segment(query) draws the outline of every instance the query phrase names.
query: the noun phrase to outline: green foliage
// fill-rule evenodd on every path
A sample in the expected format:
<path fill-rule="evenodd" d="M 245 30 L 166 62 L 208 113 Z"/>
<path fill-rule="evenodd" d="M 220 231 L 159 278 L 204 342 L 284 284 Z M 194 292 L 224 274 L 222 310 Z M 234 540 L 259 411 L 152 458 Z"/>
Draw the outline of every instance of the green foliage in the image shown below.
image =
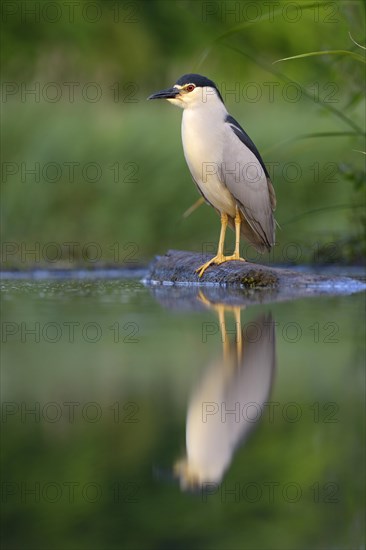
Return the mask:
<path fill-rule="evenodd" d="M 333 11 L 320 3 L 302 3 L 299 18 L 283 3 L 269 12 L 262 6 L 257 18 L 250 2 L 236 2 L 237 14 L 227 14 L 225 2 L 213 3 L 209 11 L 205 2 L 177 2 L 100 2 L 101 18 L 93 24 L 81 15 L 86 2 L 80 2 L 72 22 L 65 8 L 58 22 L 17 15 L 6 17 L 2 36 L 3 96 L 3 123 L 2 232 L 4 241 L 31 248 L 51 241 L 61 244 L 61 263 L 95 265 L 83 251 L 85 243 L 96 242 L 101 252 L 98 262 L 119 263 L 131 259 L 128 252 L 135 246 L 134 260 L 145 261 L 169 248 L 210 249 L 216 246 L 220 225 L 214 212 L 204 205 L 186 219 L 181 216 L 199 198 L 183 158 L 180 137 L 180 113 L 168 104 L 146 103 L 148 94 L 171 83 L 184 72 L 199 71 L 217 81 L 231 113 L 241 122 L 258 147 L 273 176 L 278 202 L 276 217 L 281 227 L 272 259 L 279 262 L 304 262 L 313 260 L 314 250 L 331 242 L 339 243 L 341 259 L 344 239 L 363 239 L 362 220 L 353 205 L 364 204 L 359 183 L 364 172 L 364 138 L 363 71 L 352 55 L 320 56 L 273 65 L 276 60 L 295 56 L 302 50 L 313 51 L 340 49 L 359 54 L 364 28 L 361 2 L 334 3 Z M 34 265 L 36 257 L 15 254 L 2 257 L 4 267 Z M 102 174 L 93 182 L 93 167 L 86 177 L 82 169 L 95 162 Z M 71 261 L 63 243 L 76 242 Z M 21 172 L 39 166 L 39 179 Z M 68 164 L 77 162 L 74 179 L 69 176 Z M 74 101 L 69 97 L 70 82 L 76 82 Z M 243 242 L 243 254 L 258 259 Z M 345 165 L 352 167 L 353 179 L 342 170 Z M 101 96 L 95 101 L 87 99 L 98 89 Z M 50 99 L 57 90 L 62 94 L 56 102 Z M 40 94 L 25 93 L 38 85 Z M 349 261 L 359 261 L 359 253 L 353 258 L 346 255 Z M 287 253 L 293 243 L 298 252 Z M 41 253 L 38 263 L 48 263 Z M 322 214 L 304 215 L 317 210 Z M 349 31 L 357 42 L 350 41 Z"/>

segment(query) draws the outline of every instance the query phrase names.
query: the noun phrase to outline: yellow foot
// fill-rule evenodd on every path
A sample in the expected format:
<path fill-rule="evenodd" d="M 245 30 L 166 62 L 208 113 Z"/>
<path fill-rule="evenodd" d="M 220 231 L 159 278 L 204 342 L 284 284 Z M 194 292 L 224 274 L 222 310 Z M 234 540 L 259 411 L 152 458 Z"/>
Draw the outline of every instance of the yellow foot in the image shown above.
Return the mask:
<path fill-rule="evenodd" d="M 213 258 L 201 266 L 197 269 L 196 270 L 200 278 L 201 278 L 204 273 L 209 266 L 212 265 L 219 265 L 228 261 L 246 261 L 245 259 L 236 254 L 234 254 L 230 256 L 218 255 Z"/>

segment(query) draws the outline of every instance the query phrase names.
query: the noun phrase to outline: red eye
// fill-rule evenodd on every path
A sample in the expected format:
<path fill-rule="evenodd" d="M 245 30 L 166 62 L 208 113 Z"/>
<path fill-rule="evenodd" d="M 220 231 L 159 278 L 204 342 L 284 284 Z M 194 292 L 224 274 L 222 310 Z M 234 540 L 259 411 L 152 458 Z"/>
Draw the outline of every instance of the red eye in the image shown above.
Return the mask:
<path fill-rule="evenodd" d="M 186 89 L 187 92 L 192 92 L 195 88 L 196 87 L 192 84 L 191 84 L 187 86 Z"/>

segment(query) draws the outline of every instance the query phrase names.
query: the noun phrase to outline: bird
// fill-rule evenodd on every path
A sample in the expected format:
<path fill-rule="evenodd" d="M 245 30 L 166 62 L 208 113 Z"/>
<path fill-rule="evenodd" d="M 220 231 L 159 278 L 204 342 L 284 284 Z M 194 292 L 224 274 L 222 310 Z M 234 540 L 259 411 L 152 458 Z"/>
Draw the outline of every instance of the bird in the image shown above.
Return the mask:
<path fill-rule="evenodd" d="M 272 388 L 276 366 L 275 333 L 275 323 L 271 314 L 261 314 L 242 328 L 239 306 L 230 306 L 220 303 L 211 303 L 202 292 L 199 300 L 218 313 L 223 355 L 211 361 L 196 384 L 189 401 L 186 418 L 186 455 L 175 462 L 172 475 L 179 481 L 182 490 L 198 491 L 210 484 L 220 484 L 233 459 L 235 452 L 244 444 L 262 416 Z M 231 340 L 225 321 L 225 312 L 234 312 L 236 330 Z"/>
<path fill-rule="evenodd" d="M 200 279 L 210 265 L 218 265 L 232 260 L 247 261 L 240 256 L 240 239 L 241 235 L 261 253 L 271 250 L 275 243 L 275 222 L 273 213 L 276 207 L 276 195 L 268 171 L 256 146 L 238 122 L 228 113 L 221 94 L 215 83 L 207 77 L 193 73 L 181 76 L 172 87 L 154 93 L 146 99 L 163 99 L 183 109 L 181 133 L 185 159 L 193 179 L 204 200 L 216 210 L 221 219 L 221 228 L 217 252 L 215 256 L 196 269 Z M 235 230 L 235 249 L 233 255 L 224 256 L 225 234 L 228 225 Z"/>

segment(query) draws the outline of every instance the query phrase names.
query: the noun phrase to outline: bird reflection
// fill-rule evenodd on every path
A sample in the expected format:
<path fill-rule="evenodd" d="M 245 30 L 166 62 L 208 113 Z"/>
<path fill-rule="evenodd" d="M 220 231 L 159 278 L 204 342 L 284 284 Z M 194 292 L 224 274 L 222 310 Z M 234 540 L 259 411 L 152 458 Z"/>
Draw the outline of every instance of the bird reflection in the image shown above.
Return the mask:
<path fill-rule="evenodd" d="M 236 448 L 244 442 L 260 416 L 271 389 L 275 367 L 275 329 L 271 314 L 259 316 L 242 328 L 241 319 L 241 307 L 210 302 L 200 291 L 199 299 L 208 307 L 215 310 L 218 316 L 223 350 L 222 357 L 211 362 L 191 395 L 187 413 L 186 426 L 186 456 L 174 465 L 174 474 L 179 480 L 182 490 L 199 490 L 204 483 L 211 482 L 219 483 L 230 465 Z M 235 337 L 230 339 L 225 318 L 226 312 L 232 312 L 235 319 Z"/>

